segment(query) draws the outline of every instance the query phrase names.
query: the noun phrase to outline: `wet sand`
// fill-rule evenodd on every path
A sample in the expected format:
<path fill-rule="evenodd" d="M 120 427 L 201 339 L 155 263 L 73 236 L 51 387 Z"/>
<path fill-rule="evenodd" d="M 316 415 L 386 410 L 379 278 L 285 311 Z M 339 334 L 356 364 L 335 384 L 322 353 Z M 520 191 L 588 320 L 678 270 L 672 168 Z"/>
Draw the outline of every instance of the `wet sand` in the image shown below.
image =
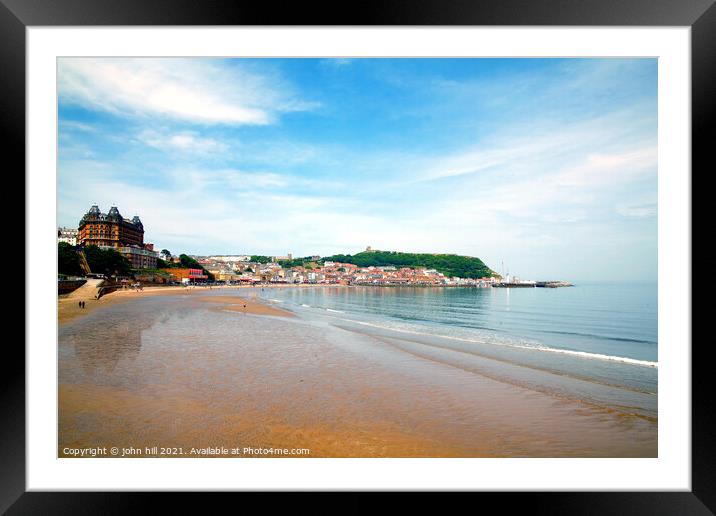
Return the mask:
<path fill-rule="evenodd" d="M 229 311 L 259 315 L 267 315 L 285 317 L 295 317 L 292 313 L 268 304 L 262 300 L 255 298 L 250 298 L 234 296 L 219 296 L 214 295 L 197 298 L 201 301 L 216 304 L 215 310 Z"/>
<path fill-rule="evenodd" d="M 97 299 L 91 296 L 77 296 L 72 294 L 58 298 L 58 322 L 62 324 L 88 314 L 99 308 L 105 307 L 135 299 L 153 296 L 171 295 L 194 296 L 199 297 L 203 294 L 223 290 L 244 290 L 250 288 L 241 286 L 214 287 L 210 289 L 206 287 L 194 287 L 174 286 L 158 287 L 145 287 L 141 292 L 133 289 L 118 290 L 105 295 Z M 252 314 L 282 316 L 293 316 L 290 312 L 268 305 L 257 298 L 243 299 L 239 302 L 236 296 L 211 296 L 214 303 L 226 305 L 222 309 Z M 85 301 L 85 309 L 78 306 L 79 301 Z"/>
<path fill-rule="evenodd" d="M 66 321 L 59 329 L 59 457 L 71 457 L 71 449 L 102 447 L 136 450 L 131 456 L 192 457 L 237 455 L 194 454 L 191 448 L 301 448 L 310 450 L 309 457 L 656 457 L 656 423 L 612 413 L 497 380 L 402 350 L 401 343 L 281 315 L 290 313 L 252 299 L 249 292 L 241 292 L 241 297 L 197 289 L 193 292 L 164 290 L 153 294 L 146 289 L 143 293 L 120 292 L 108 303 L 84 317 Z M 178 455 L 155 453 L 153 447 L 180 450 Z"/>

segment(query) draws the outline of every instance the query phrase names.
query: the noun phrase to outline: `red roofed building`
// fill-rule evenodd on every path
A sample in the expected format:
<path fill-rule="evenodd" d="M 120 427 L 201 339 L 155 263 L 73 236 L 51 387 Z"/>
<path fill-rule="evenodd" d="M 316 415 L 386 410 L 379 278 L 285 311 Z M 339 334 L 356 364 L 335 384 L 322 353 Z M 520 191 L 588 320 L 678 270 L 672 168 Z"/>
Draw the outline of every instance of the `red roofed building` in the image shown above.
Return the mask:
<path fill-rule="evenodd" d="M 204 274 L 202 269 L 178 268 L 166 268 L 161 270 L 168 273 L 177 281 L 185 283 L 187 282 L 204 281 L 208 280 L 208 276 Z"/>

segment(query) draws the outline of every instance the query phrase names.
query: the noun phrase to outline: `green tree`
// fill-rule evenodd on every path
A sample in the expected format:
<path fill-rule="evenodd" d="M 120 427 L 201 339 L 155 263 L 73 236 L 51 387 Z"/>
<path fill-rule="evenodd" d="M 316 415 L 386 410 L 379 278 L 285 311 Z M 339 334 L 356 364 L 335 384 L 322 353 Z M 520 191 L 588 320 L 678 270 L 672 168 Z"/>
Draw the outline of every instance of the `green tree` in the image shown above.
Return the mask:
<path fill-rule="evenodd" d="M 290 268 L 298 266 L 303 266 L 307 263 L 316 261 L 314 257 L 305 257 L 301 258 L 295 258 L 291 260 L 279 260 L 278 263 L 284 268 Z"/>
<path fill-rule="evenodd" d="M 168 256 L 172 256 L 171 252 L 167 249 L 162 249 L 161 254 L 167 255 Z"/>
<path fill-rule="evenodd" d="M 485 265 L 480 258 L 447 254 L 406 253 L 391 251 L 374 251 L 370 252 L 362 252 L 355 255 L 335 255 L 324 259 L 338 262 L 355 264 L 360 267 L 381 266 L 412 267 L 410 268 L 422 267 L 434 269 L 449 277 L 476 278 L 496 276 L 495 272 Z"/>
<path fill-rule="evenodd" d="M 109 276 L 114 275 L 127 276 L 131 274 L 131 263 L 115 249 L 102 249 L 93 245 L 84 247 L 84 251 L 90 270 L 94 273 L 101 273 Z"/>
<path fill-rule="evenodd" d="M 207 275 L 209 280 L 214 280 L 214 276 L 210 273 L 198 262 L 193 258 L 187 255 L 182 253 L 179 257 L 181 267 L 186 268 L 197 269 L 201 269 L 205 275 Z"/>
<path fill-rule="evenodd" d="M 60 242 L 58 245 L 58 273 L 73 276 L 81 276 L 85 274 L 80 264 L 80 259 L 75 247 L 65 242 Z"/>

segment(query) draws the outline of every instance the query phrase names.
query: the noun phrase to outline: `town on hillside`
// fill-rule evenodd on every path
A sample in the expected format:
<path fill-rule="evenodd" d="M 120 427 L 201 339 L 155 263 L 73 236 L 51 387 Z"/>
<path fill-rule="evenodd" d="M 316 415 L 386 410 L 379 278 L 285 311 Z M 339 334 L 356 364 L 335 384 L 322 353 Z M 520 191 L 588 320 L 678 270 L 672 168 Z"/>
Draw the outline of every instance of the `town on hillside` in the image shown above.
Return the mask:
<path fill-rule="evenodd" d="M 503 278 L 486 267 L 479 259 L 452 255 L 418 255 L 407 253 L 388 253 L 368 248 L 354 257 L 345 254 L 332 257 L 311 256 L 295 259 L 290 252 L 284 256 L 263 256 L 246 254 L 206 256 L 174 254 L 167 249 L 156 250 L 154 244 L 144 242 L 144 227 L 139 217 L 125 218 L 114 205 L 104 214 L 97 205 L 92 205 L 80 221 L 77 229 L 62 227 L 58 229 L 58 270 L 61 281 L 76 281 L 79 276 L 111 279 L 122 284 L 239 284 L 300 284 L 391 286 L 462 286 L 483 287 L 513 285 L 524 286 L 552 286 Z M 435 262 L 435 267 L 424 262 Z M 455 271 L 470 271 L 460 274 Z"/>

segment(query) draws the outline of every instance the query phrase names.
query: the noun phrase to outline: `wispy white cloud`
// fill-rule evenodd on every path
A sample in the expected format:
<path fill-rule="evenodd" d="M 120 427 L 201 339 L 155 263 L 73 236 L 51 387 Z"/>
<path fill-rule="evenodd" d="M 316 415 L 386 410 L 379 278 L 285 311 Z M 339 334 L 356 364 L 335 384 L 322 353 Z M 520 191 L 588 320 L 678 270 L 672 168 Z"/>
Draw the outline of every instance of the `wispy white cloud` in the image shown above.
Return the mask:
<path fill-rule="evenodd" d="M 73 130 L 92 133 L 96 132 L 96 128 L 89 124 L 77 121 L 65 119 L 61 119 L 59 122 L 59 127 L 61 132 L 64 130 Z"/>
<path fill-rule="evenodd" d="M 162 150 L 170 152 L 185 152 L 202 154 L 226 152 L 229 146 L 225 143 L 216 139 L 204 137 L 193 131 L 179 131 L 181 132 L 160 131 L 149 129 L 145 129 L 138 134 L 137 139 L 147 145 Z"/>
<path fill-rule="evenodd" d="M 489 138 L 450 154 L 418 157 L 410 165 L 411 172 L 407 178 L 407 182 L 431 181 L 495 170 L 514 173 L 523 172 L 533 176 L 537 173 L 549 172 L 588 157 L 588 167 L 615 168 L 627 160 L 656 162 L 655 144 L 656 133 L 644 135 L 644 127 L 650 124 L 651 120 L 642 116 L 640 106 L 609 113 L 576 122 L 557 124 L 550 120 L 536 120 L 526 126 L 512 124 Z"/>
<path fill-rule="evenodd" d="M 637 204 L 622 204 L 616 208 L 617 213 L 624 217 L 641 219 L 655 217 L 657 214 L 657 202 L 647 202 L 649 203 Z"/>
<path fill-rule="evenodd" d="M 194 191 L 206 195 L 218 194 L 224 197 L 230 193 L 265 190 L 273 190 L 283 188 L 289 185 L 293 179 L 289 176 L 263 171 L 248 171 L 236 169 L 209 169 L 187 168 L 172 168 L 168 173 L 177 188 L 190 188 Z"/>
<path fill-rule="evenodd" d="M 352 64 L 353 59 L 349 58 L 343 58 L 338 57 L 334 58 L 327 58 L 321 61 L 324 64 L 340 67 L 345 66 Z"/>
<path fill-rule="evenodd" d="M 643 148 L 638 148 L 620 152 L 605 152 L 591 153 L 586 156 L 583 163 L 576 167 L 566 169 L 552 178 L 555 185 L 587 189 L 593 192 L 595 188 L 608 186 L 612 187 L 634 181 L 646 175 L 656 178 L 657 156 L 657 149 L 654 145 Z"/>
<path fill-rule="evenodd" d="M 587 155 L 573 166 L 561 167 L 555 163 L 554 169 L 544 172 L 540 167 L 535 175 L 514 179 L 510 176 L 503 179 L 493 177 L 481 182 L 474 181 L 471 187 L 465 188 L 442 205 L 447 217 L 451 213 L 459 212 L 463 220 L 487 213 L 501 214 L 501 226 L 519 227 L 521 221 L 531 225 L 537 223 L 565 223 L 586 220 L 588 211 L 601 206 L 603 202 L 628 185 L 645 178 L 656 178 L 656 148 L 650 147 L 627 152 L 603 153 L 596 155 Z"/>
<path fill-rule="evenodd" d="M 295 195 L 290 186 L 301 178 L 282 178 L 279 174 L 245 172 L 234 170 L 194 170 L 174 169 L 168 172 L 170 184 L 161 188 L 128 183 L 111 165 L 92 161 L 65 162 L 60 171 L 60 194 L 63 199 L 59 217 L 69 221 L 78 220 L 94 202 L 106 211 L 110 205 L 118 205 L 123 214 L 140 216 L 147 230 L 146 239 L 164 246 L 180 248 L 188 252 L 254 252 L 272 254 L 293 250 L 325 248 L 329 245 L 343 248 L 356 238 L 364 242 L 381 221 L 380 216 L 361 215 L 350 202 L 315 193 L 311 195 Z M 298 241 L 303 249 L 294 249 Z"/>
<path fill-rule="evenodd" d="M 61 58 L 58 65 L 59 95 L 65 101 L 124 115 L 157 116 L 202 123 L 244 124 L 261 125 L 272 123 L 280 112 L 309 110 L 317 104 L 299 99 L 282 79 L 274 75 L 264 75 L 235 66 L 231 66 L 220 60 L 200 59 L 109 58 Z"/>

